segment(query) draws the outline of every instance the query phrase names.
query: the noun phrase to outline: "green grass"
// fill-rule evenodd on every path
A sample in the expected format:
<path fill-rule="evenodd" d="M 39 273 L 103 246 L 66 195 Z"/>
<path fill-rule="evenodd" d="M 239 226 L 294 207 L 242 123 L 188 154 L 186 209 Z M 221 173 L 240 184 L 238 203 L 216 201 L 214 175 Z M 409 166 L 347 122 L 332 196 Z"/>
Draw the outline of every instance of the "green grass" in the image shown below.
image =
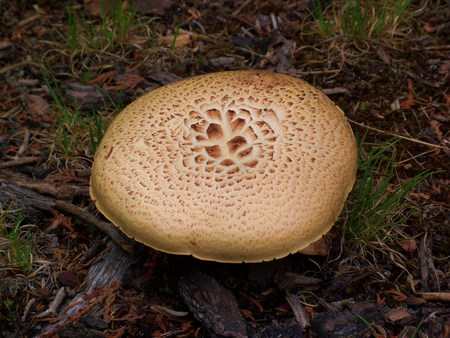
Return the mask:
<path fill-rule="evenodd" d="M 413 213 L 415 208 L 413 202 L 405 199 L 407 195 L 413 188 L 433 173 L 429 171 L 425 171 L 403 182 L 399 182 L 394 179 L 396 167 L 395 156 L 395 146 L 399 139 L 394 139 L 374 147 L 368 153 L 363 154 L 360 144 L 358 147 L 360 156 L 358 162 L 358 169 L 362 176 L 357 179 L 351 198 L 351 209 L 347 216 L 346 231 L 346 241 L 352 243 L 365 243 L 373 241 L 380 241 L 385 242 L 397 240 L 397 230 L 404 226 Z"/>
<path fill-rule="evenodd" d="M 359 314 L 355 312 L 352 312 L 354 315 L 364 323 L 375 337 L 379 334 L 372 324 L 367 321 L 364 317 Z"/>
<path fill-rule="evenodd" d="M 170 50 L 174 51 L 176 47 L 176 42 L 178 37 L 180 33 L 180 24 L 177 20 L 176 24 L 176 28 L 173 36 L 173 40 L 171 42 L 170 46 Z"/>
<path fill-rule="evenodd" d="M 85 120 L 84 122 L 88 129 L 89 133 L 90 147 L 93 154 L 97 151 L 99 145 L 106 130 L 106 121 L 104 117 L 95 111 L 90 117 L 90 121 Z"/>
<path fill-rule="evenodd" d="M 89 147 L 91 155 L 95 153 L 106 129 L 106 121 L 103 115 L 94 111 L 89 114 L 84 114 L 78 107 L 75 100 L 72 105 L 67 104 L 59 86 L 54 79 L 52 82 L 45 76 L 45 82 L 52 98 L 55 105 L 53 105 L 58 122 L 54 132 L 56 142 L 66 158 L 70 159 L 84 152 L 85 147 Z"/>
<path fill-rule="evenodd" d="M 411 0 L 348 0 L 341 2 L 333 2 L 328 8 L 323 8 L 319 0 L 314 0 L 315 17 L 320 33 L 328 37 L 343 35 L 351 39 L 360 38 L 373 39 L 371 38 L 391 37 L 397 34 L 398 28 L 401 23 L 409 18 L 407 15 Z"/>
<path fill-rule="evenodd" d="M 25 272 L 30 271 L 33 265 L 32 244 L 32 240 L 30 226 L 22 224 L 23 218 L 23 214 L 19 212 L 13 218 L 11 212 L 3 211 L 0 216 L 0 225 L 2 236 L 8 240 L 12 251 L 9 257 L 11 266 L 20 268 Z"/>
<path fill-rule="evenodd" d="M 122 1 L 120 0 L 113 6 L 106 6 L 105 1 L 102 1 L 100 14 L 98 18 L 92 18 L 86 15 L 80 7 L 69 2 L 66 7 L 67 19 L 66 30 L 58 30 L 58 34 L 69 49 L 75 51 L 112 51 L 126 42 L 130 31 L 139 25 L 136 15 L 136 11 L 129 5 L 126 10 L 122 10 Z"/>
<path fill-rule="evenodd" d="M 359 149 L 358 171 L 362 174 L 357 180 L 350 198 L 351 209 L 347 215 L 345 236 L 348 243 L 358 243 L 363 245 L 371 242 L 376 243 L 389 243 L 394 244 L 399 238 L 399 230 L 404 226 L 415 210 L 414 203 L 405 198 L 409 192 L 421 182 L 430 176 L 433 172 L 425 171 L 403 182 L 395 180 L 396 161 L 395 145 L 400 139 L 393 139 L 371 149 L 367 153 L 363 153 L 360 144 Z"/>
<path fill-rule="evenodd" d="M 420 321 L 417 326 L 416 326 L 414 331 L 412 335 L 411 334 L 411 338 L 415 338 L 418 335 L 420 328 L 422 325 L 426 317 L 425 315 Z"/>

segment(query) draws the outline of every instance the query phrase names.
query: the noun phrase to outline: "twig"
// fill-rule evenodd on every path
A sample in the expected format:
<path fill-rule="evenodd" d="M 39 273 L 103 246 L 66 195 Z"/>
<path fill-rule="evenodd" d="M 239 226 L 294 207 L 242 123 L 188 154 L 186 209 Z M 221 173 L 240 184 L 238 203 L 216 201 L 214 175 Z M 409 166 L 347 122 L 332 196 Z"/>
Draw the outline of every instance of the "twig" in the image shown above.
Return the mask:
<path fill-rule="evenodd" d="M 351 93 L 347 88 L 343 87 L 336 87 L 334 88 L 325 88 L 321 90 L 321 91 L 327 95 L 333 95 L 342 94 L 351 95 Z"/>
<path fill-rule="evenodd" d="M 30 136 L 30 132 L 28 128 L 25 128 L 25 134 L 24 139 L 20 147 L 15 156 L 16 160 L 17 159 L 27 150 L 29 144 Z"/>
<path fill-rule="evenodd" d="M 272 22 L 273 28 L 274 30 L 278 30 L 278 24 L 276 15 L 274 13 L 270 13 L 270 15 Z"/>
<path fill-rule="evenodd" d="M 36 315 L 36 318 L 54 317 L 56 315 L 58 307 L 60 306 L 62 302 L 65 297 L 65 288 L 63 287 L 61 288 L 60 288 L 55 297 L 55 298 L 47 310 L 43 312 Z"/>
<path fill-rule="evenodd" d="M 39 161 L 43 158 L 39 157 L 36 157 L 35 156 L 31 157 L 25 157 L 12 160 L 1 163 L 0 164 L 0 169 L 3 169 L 16 166 L 26 165 L 38 162 Z"/>
<path fill-rule="evenodd" d="M 239 15 L 244 8 L 249 5 L 252 1 L 253 0 L 246 0 L 243 4 L 236 9 L 236 10 L 230 15 L 234 17 Z"/>
<path fill-rule="evenodd" d="M 57 188 L 46 182 L 37 182 L 18 174 L 15 174 L 8 170 L 2 170 L 0 173 L 0 190 L 12 195 L 16 200 L 20 201 L 24 205 L 39 210 L 50 211 L 54 208 L 67 212 L 79 218 L 87 223 L 97 227 L 106 234 L 118 245 L 124 250 L 129 253 L 133 253 L 134 242 L 130 239 L 121 233 L 117 229 L 112 223 L 102 221 L 87 211 L 71 203 L 61 199 L 49 197 L 39 194 L 36 190 L 48 194 L 54 193 L 58 198 L 58 194 L 56 192 Z M 75 186 L 67 185 L 67 188 L 78 188 Z"/>
<path fill-rule="evenodd" d="M 60 210 L 68 212 L 73 215 L 90 224 L 95 225 L 99 229 L 106 234 L 117 244 L 123 249 L 129 253 L 133 251 L 134 242 L 131 240 L 123 236 L 112 223 L 102 221 L 90 213 L 77 206 L 65 201 L 61 200 L 55 200 L 55 206 Z"/>
<path fill-rule="evenodd" d="M 420 265 L 421 277 L 422 289 L 427 290 L 428 290 L 428 273 L 429 273 L 427 261 L 427 256 L 426 258 L 427 252 L 426 244 L 427 240 L 427 234 L 425 233 L 424 237 L 421 238 L 420 243 L 420 248 L 419 252 L 420 256 Z"/>
<path fill-rule="evenodd" d="M 23 316 L 21 318 L 21 322 L 23 323 L 25 322 L 29 312 L 30 312 L 31 308 L 34 304 L 36 301 L 36 299 L 32 297 L 25 307 L 23 314 Z"/>
<path fill-rule="evenodd" d="M 374 127 L 368 126 L 350 119 L 347 120 L 351 123 L 370 130 L 376 131 L 380 133 L 396 137 L 412 142 L 424 145 L 431 147 L 438 148 L 448 151 L 450 151 L 450 148 L 443 146 L 434 144 L 416 139 L 404 136 L 394 133 L 382 130 Z"/>
<path fill-rule="evenodd" d="M 41 18 L 41 14 L 35 14 L 18 22 L 16 26 L 19 27 L 17 28 L 23 27 Z"/>
<path fill-rule="evenodd" d="M 421 292 L 417 293 L 419 295 L 423 298 L 427 300 L 436 301 L 450 302 L 450 292 Z"/>

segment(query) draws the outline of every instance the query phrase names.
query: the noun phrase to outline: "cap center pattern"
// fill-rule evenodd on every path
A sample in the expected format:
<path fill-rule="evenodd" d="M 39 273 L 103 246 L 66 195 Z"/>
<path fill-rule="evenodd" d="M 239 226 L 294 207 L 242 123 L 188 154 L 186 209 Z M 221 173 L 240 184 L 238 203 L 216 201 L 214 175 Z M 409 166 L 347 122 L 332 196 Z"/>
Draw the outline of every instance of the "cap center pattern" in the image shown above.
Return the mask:
<path fill-rule="evenodd" d="M 191 150 L 183 159 L 183 167 L 192 168 L 196 171 L 201 171 L 219 174 L 233 174 L 240 171 L 258 167 L 264 158 L 273 156 L 275 142 L 281 131 L 279 121 L 274 110 L 270 108 L 262 108 L 254 107 L 244 104 L 236 104 L 234 100 L 220 108 L 192 109 L 183 120 L 184 131 L 182 143 Z M 227 97 L 224 97 L 221 102 L 227 101 Z"/>

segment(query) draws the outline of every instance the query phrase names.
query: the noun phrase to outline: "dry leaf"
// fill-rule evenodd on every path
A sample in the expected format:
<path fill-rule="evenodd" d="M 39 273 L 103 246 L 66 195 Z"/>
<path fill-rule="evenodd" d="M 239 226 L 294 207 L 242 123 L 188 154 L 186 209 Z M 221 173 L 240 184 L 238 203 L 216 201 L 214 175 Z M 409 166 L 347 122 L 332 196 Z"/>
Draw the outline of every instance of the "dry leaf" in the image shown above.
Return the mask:
<path fill-rule="evenodd" d="M 415 240 L 413 239 L 406 239 L 408 240 L 403 240 L 399 241 L 399 245 L 406 251 L 409 252 L 414 252 L 417 248 L 417 244 Z"/>

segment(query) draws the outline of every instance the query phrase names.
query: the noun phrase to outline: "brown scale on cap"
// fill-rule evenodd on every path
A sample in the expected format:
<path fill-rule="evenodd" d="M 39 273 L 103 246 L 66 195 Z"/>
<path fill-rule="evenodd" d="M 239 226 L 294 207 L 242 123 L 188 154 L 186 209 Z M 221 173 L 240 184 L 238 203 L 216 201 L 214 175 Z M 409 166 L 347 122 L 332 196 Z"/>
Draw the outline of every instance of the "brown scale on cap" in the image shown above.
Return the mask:
<path fill-rule="evenodd" d="M 354 183 L 357 163 L 355 139 L 343 112 L 321 92 L 303 81 L 286 75 L 257 71 L 234 71 L 205 75 L 174 83 L 152 91 L 135 101 L 116 117 L 108 129 L 96 154 L 91 177 L 91 196 L 102 213 L 129 236 L 155 249 L 176 254 L 191 254 L 198 258 L 226 262 L 255 262 L 279 258 L 303 249 L 329 231 L 335 222 Z"/>

